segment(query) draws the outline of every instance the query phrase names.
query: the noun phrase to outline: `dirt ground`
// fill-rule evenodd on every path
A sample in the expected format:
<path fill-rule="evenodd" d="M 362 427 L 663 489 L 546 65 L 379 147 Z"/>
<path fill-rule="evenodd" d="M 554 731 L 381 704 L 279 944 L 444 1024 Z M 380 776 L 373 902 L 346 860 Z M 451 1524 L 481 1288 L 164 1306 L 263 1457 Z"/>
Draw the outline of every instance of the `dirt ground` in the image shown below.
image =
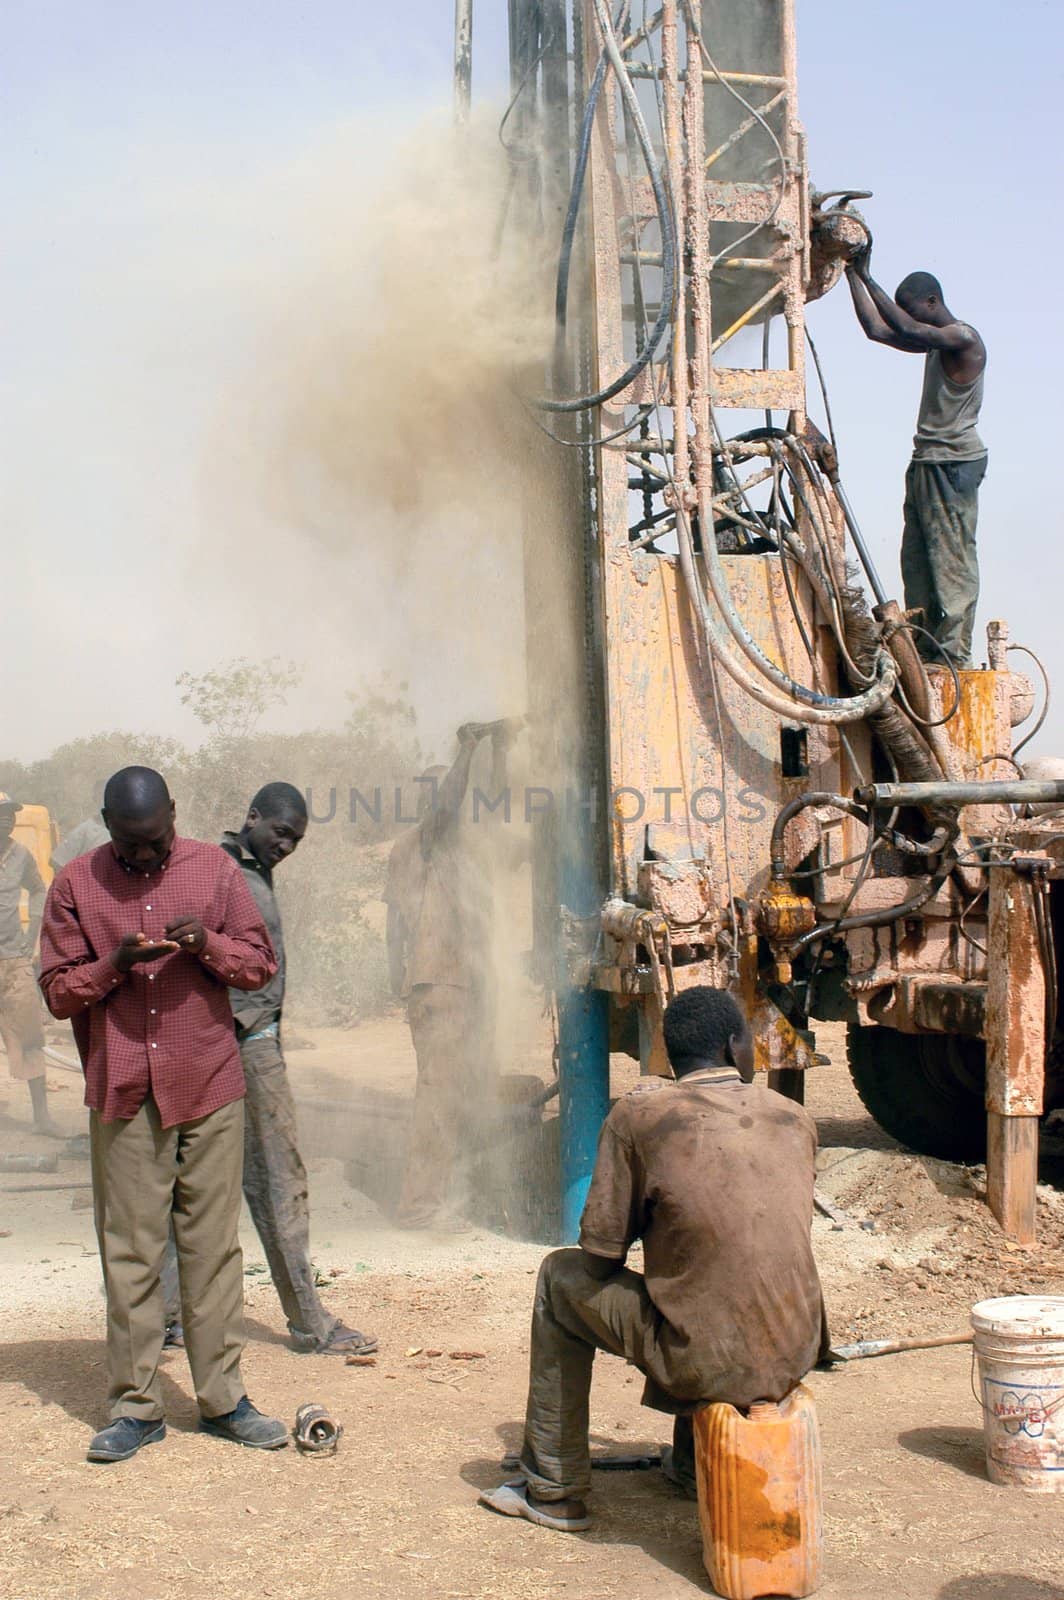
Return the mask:
<path fill-rule="evenodd" d="M 302 1029 L 290 1060 L 311 1171 L 315 1253 L 331 1308 L 382 1341 L 376 1366 L 352 1368 L 331 1357 L 293 1355 L 253 1230 L 244 1229 L 249 1338 L 244 1371 L 255 1403 L 290 1420 L 307 1399 L 332 1407 L 346 1429 L 335 1457 L 251 1453 L 198 1435 L 187 1366 L 180 1351 L 165 1356 L 169 1437 L 115 1468 L 87 1465 L 83 1449 L 103 1417 L 102 1303 L 86 1189 L 43 1186 L 87 1183 L 87 1162 L 64 1148 L 55 1173 L 0 1176 L 0 1593 L 12 1600 L 248 1600 L 274 1596 L 323 1600 L 489 1600 L 707 1595 L 695 1511 L 652 1471 L 596 1474 L 591 1533 L 559 1536 L 478 1509 L 476 1491 L 499 1481 L 501 1456 L 518 1445 L 524 1400 L 530 1296 L 543 1245 L 485 1229 L 450 1239 L 396 1233 L 379 1207 L 389 1181 L 368 1181 L 377 1168 L 395 1172 L 414 1073 L 407 1032 L 398 1018 L 346 1032 Z M 970 1390 L 970 1351 L 962 1346 L 856 1363 L 811 1375 L 823 1436 L 827 1546 L 826 1600 L 1064 1600 L 1061 1500 L 992 1487 L 985 1476 L 979 1407 Z M 1008 1248 L 981 1205 L 982 1172 L 906 1156 L 863 1115 L 830 1030 L 821 1039 L 836 1063 L 810 1075 L 807 1098 L 821 1129 L 820 1187 L 847 1215 L 841 1229 L 818 1217 L 813 1231 L 835 1339 L 963 1331 L 971 1303 L 991 1293 L 1064 1292 L 1064 1140 L 1047 1138 L 1039 1203 L 1040 1243 L 1031 1251 Z M 639 1453 L 667 1440 L 670 1420 L 639 1407 L 640 1380 L 618 1360 L 598 1361 L 591 1408 L 594 1447 Z M 0 1080 L 0 1155 L 54 1150 L 26 1133 L 21 1089 Z M 77 1078 L 55 1070 L 53 1113 L 72 1135 L 85 1126 Z"/>

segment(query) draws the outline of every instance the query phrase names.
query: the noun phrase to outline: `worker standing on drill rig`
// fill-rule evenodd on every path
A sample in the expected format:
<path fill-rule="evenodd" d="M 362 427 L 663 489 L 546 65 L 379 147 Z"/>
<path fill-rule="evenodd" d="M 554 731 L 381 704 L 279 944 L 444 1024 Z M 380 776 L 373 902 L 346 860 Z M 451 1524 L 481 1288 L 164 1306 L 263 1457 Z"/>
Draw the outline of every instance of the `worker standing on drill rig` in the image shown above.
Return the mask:
<path fill-rule="evenodd" d="M 912 460 L 907 471 L 901 563 L 906 608 L 923 612 L 923 626 L 932 637 L 917 633 L 917 647 L 928 662 L 948 660 L 957 668 L 971 667 L 971 646 L 979 588 L 976 536 L 979 488 L 987 469 L 987 450 L 976 428 L 983 396 L 986 349 L 978 332 L 947 309 L 939 281 L 928 272 L 912 272 L 899 285 L 892 300 L 870 275 L 870 243 L 848 264 L 847 277 L 857 316 L 867 337 L 901 351 L 925 354 L 925 372 Z"/>

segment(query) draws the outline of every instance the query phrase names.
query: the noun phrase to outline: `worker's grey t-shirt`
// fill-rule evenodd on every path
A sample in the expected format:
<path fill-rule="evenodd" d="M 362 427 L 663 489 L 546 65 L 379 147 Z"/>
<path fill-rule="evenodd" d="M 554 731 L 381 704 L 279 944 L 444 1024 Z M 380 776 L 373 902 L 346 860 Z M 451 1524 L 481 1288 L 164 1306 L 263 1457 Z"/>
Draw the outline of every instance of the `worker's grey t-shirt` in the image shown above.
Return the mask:
<path fill-rule="evenodd" d="M 8 959 L 24 955 L 26 951 L 26 934 L 21 922 L 20 909 L 21 892 L 24 888 L 29 893 L 29 908 L 31 917 L 40 917 L 44 906 L 45 887 L 36 864 L 30 852 L 16 840 L 10 838 L 4 845 L 0 845 L 0 959 Z"/>
<path fill-rule="evenodd" d="M 817 1138 L 815 1124 L 805 1109 L 759 1084 L 745 1085 L 736 1074 L 691 1073 L 678 1081 L 648 1077 L 615 1104 L 602 1129 L 593 1177 L 581 1224 L 580 1245 L 596 1255 L 622 1260 L 635 1239 L 643 1239 L 646 1289 L 663 1320 L 658 1342 L 667 1362 L 666 1397 L 685 1402 L 721 1399 L 742 1407 L 758 1399 L 780 1400 L 827 1351 L 828 1340 L 821 1290 L 810 1242 Z M 646 1402 L 660 1405 L 660 1397 L 648 1390 Z"/>
<path fill-rule="evenodd" d="M 925 357 L 924 379 L 914 444 L 913 460 L 940 462 L 971 460 L 987 455 L 987 448 L 976 429 L 983 397 L 985 369 L 968 385 L 955 384 L 943 370 L 941 351 L 931 350 Z"/>
<path fill-rule="evenodd" d="M 261 914 L 277 959 L 277 972 L 263 988 L 253 992 L 233 988 L 229 991 L 231 1007 L 241 1036 L 279 1021 L 284 1001 L 286 966 L 281 917 L 272 883 L 272 873 L 244 846 L 237 833 L 225 832 L 221 840 L 221 847 L 236 860 Z"/>

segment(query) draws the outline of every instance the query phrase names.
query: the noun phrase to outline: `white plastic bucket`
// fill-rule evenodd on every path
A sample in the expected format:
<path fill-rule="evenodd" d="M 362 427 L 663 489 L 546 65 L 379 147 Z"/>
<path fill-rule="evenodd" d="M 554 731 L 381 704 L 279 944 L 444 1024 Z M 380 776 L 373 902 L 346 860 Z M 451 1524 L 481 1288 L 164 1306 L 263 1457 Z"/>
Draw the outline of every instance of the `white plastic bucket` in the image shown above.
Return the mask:
<path fill-rule="evenodd" d="M 974 1305 L 971 1314 L 983 1417 L 988 1474 L 992 1482 L 1039 1492 L 1064 1492 L 1064 1296 L 1017 1296 L 989 1299 Z"/>

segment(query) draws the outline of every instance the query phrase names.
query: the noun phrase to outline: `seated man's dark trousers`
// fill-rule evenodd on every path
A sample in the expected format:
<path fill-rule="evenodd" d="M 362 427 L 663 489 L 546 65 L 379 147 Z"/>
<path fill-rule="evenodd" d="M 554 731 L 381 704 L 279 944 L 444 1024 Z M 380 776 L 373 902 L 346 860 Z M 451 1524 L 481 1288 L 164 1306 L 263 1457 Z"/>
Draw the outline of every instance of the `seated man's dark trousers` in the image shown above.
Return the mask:
<path fill-rule="evenodd" d="M 659 1342 L 662 1319 L 649 1297 L 643 1276 L 624 1267 L 602 1281 L 587 1271 L 581 1249 L 556 1250 L 543 1261 L 536 1288 L 531 1335 L 529 1396 L 520 1466 L 532 1495 L 542 1501 L 583 1500 L 590 1490 L 589 1399 L 595 1353 L 598 1349 L 623 1357 L 638 1368 L 677 1414 L 674 1432 L 674 1467 L 678 1475 L 693 1478 L 693 1440 L 690 1416 L 697 1405 L 667 1399 L 670 1378 Z"/>

